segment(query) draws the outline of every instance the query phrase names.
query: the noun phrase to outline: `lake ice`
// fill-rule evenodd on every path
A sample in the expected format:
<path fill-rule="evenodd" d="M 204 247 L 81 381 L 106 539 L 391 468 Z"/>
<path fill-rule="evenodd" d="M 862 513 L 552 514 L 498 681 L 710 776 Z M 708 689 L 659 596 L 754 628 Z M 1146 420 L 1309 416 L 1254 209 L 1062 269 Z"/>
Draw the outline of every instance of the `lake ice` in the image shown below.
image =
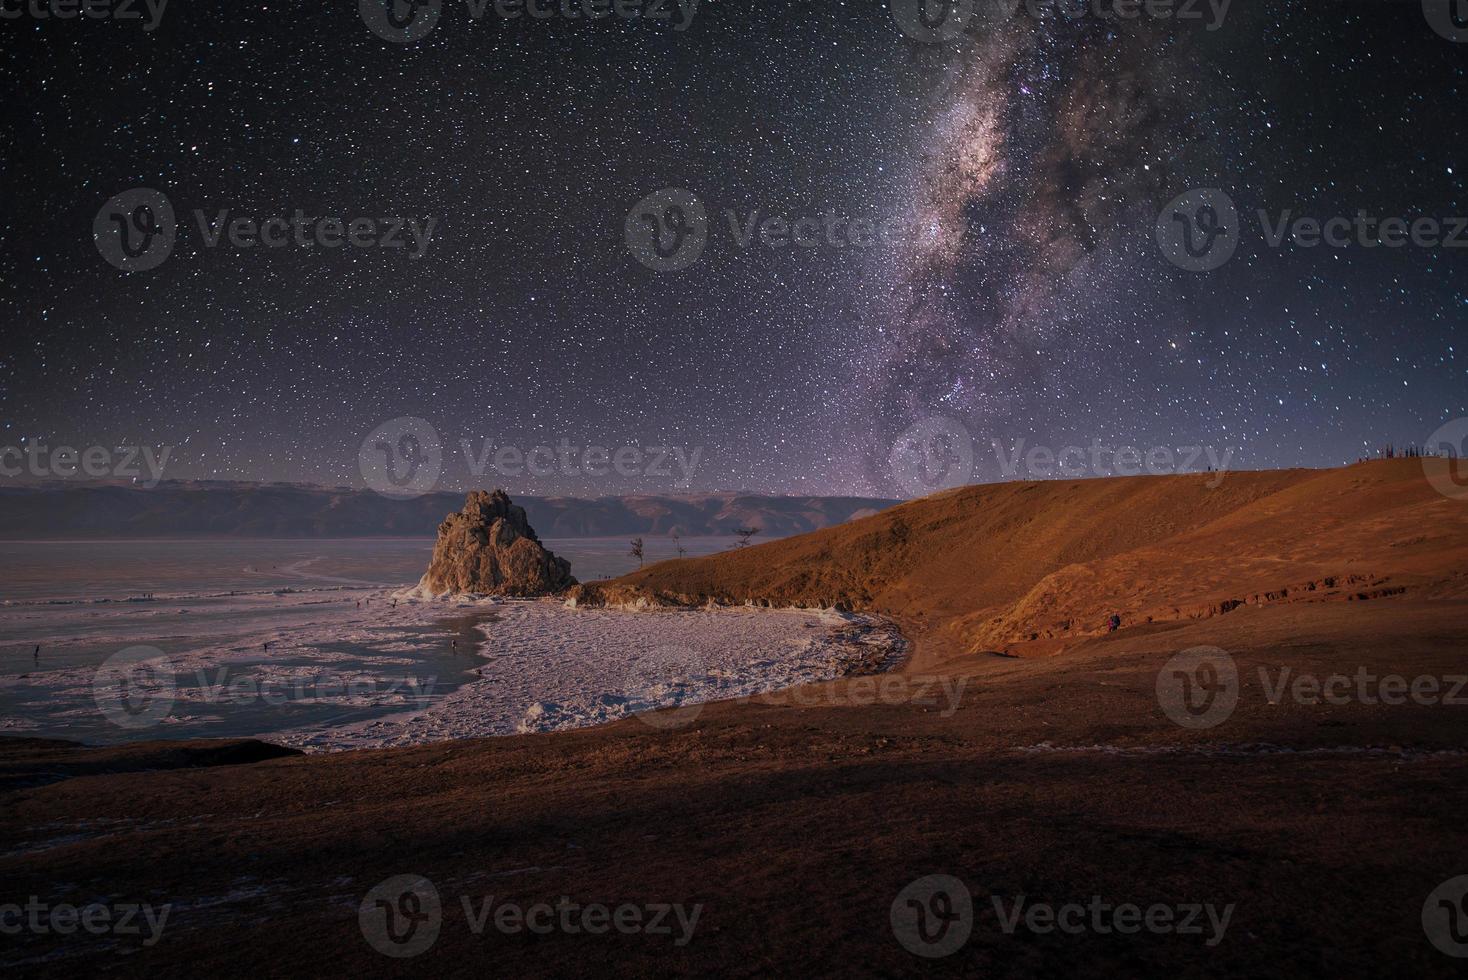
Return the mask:
<path fill-rule="evenodd" d="M 242 555 L 208 556 L 193 542 L 166 552 L 171 576 L 152 573 L 174 587 L 145 600 L 94 585 L 90 596 L 38 589 L 44 575 L 33 575 L 30 597 L 5 597 L 0 620 L 0 732 L 103 742 L 146 739 L 255 736 L 312 750 L 412 744 L 440 739 L 551 731 L 637 716 L 662 727 L 691 723 L 702 701 L 755 696 L 795 685 L 888 668 L 901 657 L 902 639 L 880 620 L 829 611 L 723 608 L 641 611 L 568 608 L 558 600 L 421 599 L 407 591 L 425 553 L 421 543 L 311 542 L 246 543 L 264 551 L 243 567 L 219 570 Z M 143 565 L 158 550 L 149 542 L 138 546 Z M 372 545 L 388 557 L 374 564 Z M 191 581 L 210 589 L 178 589 Z M 682 708 L 649 716 L 651 708 Z M 248 590 L 253 580 L 271 587 Z"/>

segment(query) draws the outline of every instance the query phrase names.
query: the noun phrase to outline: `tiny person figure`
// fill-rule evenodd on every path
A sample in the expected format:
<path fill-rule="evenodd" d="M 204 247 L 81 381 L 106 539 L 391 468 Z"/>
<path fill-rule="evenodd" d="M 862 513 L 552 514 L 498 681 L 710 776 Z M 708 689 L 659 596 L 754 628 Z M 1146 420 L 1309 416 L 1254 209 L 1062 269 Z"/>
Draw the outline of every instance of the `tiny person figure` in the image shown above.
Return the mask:
<path fill-rule="evenodd" d="M 1120 615 L 1114 613 L 1109 617 L 1108 624 L 1108 632 L 1114 632 L 1118 630 L 1121 623 Z"/>

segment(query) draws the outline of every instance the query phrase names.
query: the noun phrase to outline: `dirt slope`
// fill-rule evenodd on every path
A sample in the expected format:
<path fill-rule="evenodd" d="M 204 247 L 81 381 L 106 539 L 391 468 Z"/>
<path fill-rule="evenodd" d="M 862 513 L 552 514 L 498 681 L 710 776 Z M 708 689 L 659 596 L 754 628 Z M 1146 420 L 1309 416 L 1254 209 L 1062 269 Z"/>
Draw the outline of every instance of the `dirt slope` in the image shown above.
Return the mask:
<path fill-rule="evenodd" d="M 892 615 L 947 652 L 1007 651 L 1027 656 L 1054 651 L 1077 639 L 1102 633 L 1112 612 L 1121 615 L 1123 626 L 1211 617 L 1248 605 L 1303 601 L 1357 601 L 1393 596 L 1436 598 L 1468 596 L 1468 509 L 1431 488 L 1417 460 L 1391 460 L 1325 471 L 1296 470 L 1159 477 L 994 484 L 968 487 L 916 501 L 847 525 L 721 555 L 661 563 L 609 583 L 589 583 L 576 594 L 583 603 L 631 601 L 642 595 L 660 601 L 838 605 Z"/>

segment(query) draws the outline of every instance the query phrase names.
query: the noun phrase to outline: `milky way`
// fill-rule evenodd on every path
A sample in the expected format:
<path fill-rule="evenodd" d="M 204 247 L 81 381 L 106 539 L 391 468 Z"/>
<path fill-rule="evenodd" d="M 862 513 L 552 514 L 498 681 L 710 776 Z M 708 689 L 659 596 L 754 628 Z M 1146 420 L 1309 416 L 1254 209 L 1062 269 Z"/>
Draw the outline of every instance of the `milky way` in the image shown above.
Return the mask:
<path fill-rule="evenodd" d="M 1145 23 L 1121 33 L 1094 20 L 1051 25 L 1042 31 L 1024 17 L 974 25 L 962 42 L 947 46 L 936 69 L 930 134 L 913 176 L 912 209 L 931 234 L 891 253 L 866 319 L 876 325 L 875 356 L 861 367 L 872 384 L 859 411 L 888 425 L 873 451 L 871 477 L 879 481 L 893 431 L 936 412 L 954 416 L 982 433 L 1006 412 L 1009 390 L 1024 380 L 1031 361 L 1065 340 L 1065 329 L 1047 305 L 1061 280 L 1074 275 L 1083 278 L 1096 249 L 1106 246 L 1122 216 L 1151 220 L 1168 176 L 1168 158 L 1187 138 L 1190 119 L 1173 86 L 1183 60 L 1175 34 Z"/>
<path fill-rule="evenodd" d="M 1466 415 L 1464 250 L 1269 248 L 1253 213 L 1463 215 L 1465 45 L 1439 37 L 1413 5 L 1236 3 L 1220 25 L 986 11 L 961 38 L 934 43 L 909 37 L 883 2 L 701 4 L 687 27 L 629 19 L 475 21 L 451 2 L 430 34 L 404 45 L 374 35 L 351 4 L 274 8 L 201 1 L 169 7 L 156 30 L 110 21 L 4 20 L 0 61 L 17 89 L 0 121 L 4 206 L 0 216 L 0 444 L 171 446 L 169 476 L 364 485 L 358 454 L 366 437 L 401 416 L 429 420 L 445 451 L 440 485 L 586 494 L 682 490 L 660 474 L 473 474 L 460 446 L 673 446 L 701 456 L 689 489 L 878 494 L 914 493 L 887 465 L 904 429 L 939 417 L 962 423 L 975 448 L 973 480 L 1003 477 L 992 445 L 1229 446 L 1239 466 L 1337 465 Z M 194 227 L 194 212 L 264 219 L 294 213 L 435 220 L 427 250 L 211 246 Z M 1249 223 L 1229 264 L 1202 275 L 1169 263 L 1153 236 L 1161 205 L 1192 188 L 1223 188 Z M 159 268 L 125 275 L 100 256 L 93 223 L 108 200 L 138 187 L 165 191 L 180 219 L 179 244 Z M 679 271 L 652 271 L 624 239 L 630 208 L 668 187 L 693 194 L 708 213 L 707 248 Z M 907 233 L 864 247 L 743 235 L 770 216 L 791 223 L 822 216 L 907 222 Z"/>

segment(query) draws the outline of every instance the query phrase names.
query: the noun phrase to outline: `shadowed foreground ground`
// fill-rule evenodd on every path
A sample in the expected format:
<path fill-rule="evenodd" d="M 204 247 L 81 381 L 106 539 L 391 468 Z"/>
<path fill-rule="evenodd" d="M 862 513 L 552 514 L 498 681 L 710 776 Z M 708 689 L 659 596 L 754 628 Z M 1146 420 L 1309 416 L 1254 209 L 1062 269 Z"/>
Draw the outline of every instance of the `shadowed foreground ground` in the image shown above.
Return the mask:
<path fill-rule="evenodd" d="M 1411 568 L 1377 570 L 1413 587 L 1379 597 L 1260 602 L 1205 616 L 1127 623 L 1118 633 L 1068 636 L 1058 650 L 1039 637 L 1017 657 L 969 648 L 970 633 L 894 609 L 919 645 L 901 681 L 851 680 L 755 703 L 709 705 L 694 717 L 639 719 L 596 730 L 311 757 L 256 758 L 269 753 L 248 744 L 214 759 L 154 745 L 105 752 L 12 740 L 0 749 L 0 901 L 173 903 L 161 938 L 7 935 L 0 958 L 9 975 L 339 975 L 664 975 L 676 973 L 1032 976 L 1449 976 L 1464 966 L 1429 942 L 1421 917 L 1430 892 L 1468 867 L 1468 711 L 1443 702 L 1467 667 L 1468 601 L 1451 594 L 1465 564 L 1452 548 L 1432 557 L 1408 544 Z M 992 898 L 1009 910 L 1020 894 L 1029 902 L 1233 907 L 1220 940 L 1203 918 L 1202 934 L 1006 931 Z M 506 931 L 473 922 L 490 895 L 493 909 L 560 903 L 701 908 L 691 931 L 667 915 L 668 934 Z M 370 888 L 405 873 L 431 879 L 444 909 L 436 941 L 411 959 L 388 958 L 365 939 L 358 909 Z M 1158 674 L 1177 652 L 1207 643 L 1228 653 L 1239 677 L 1237 707 L 1211 728 L 1185 729 L 1159 707 Z M 959 879 L 973 896 L 972 936 L 948 957 L 914 955 L 893 931 L 892 904 L 913 880 L 938 873 Z M 1391 705 L 1352 689 L 1339 705 L 1265 694 L 1285 667 L 1291 677 L 1436 677 L 1438 695 Z M 1397 528 L 1377 529 L 1390 540 L 1375 554 L 1342 537 L 1340 561 L 1386 562 Z M 1333 561 L 1328 533 L 1292 562 Z M 934 916 L 954 906 L 924 898 Z M 1000 626 L 968 626 L 991 639 Z"/>

